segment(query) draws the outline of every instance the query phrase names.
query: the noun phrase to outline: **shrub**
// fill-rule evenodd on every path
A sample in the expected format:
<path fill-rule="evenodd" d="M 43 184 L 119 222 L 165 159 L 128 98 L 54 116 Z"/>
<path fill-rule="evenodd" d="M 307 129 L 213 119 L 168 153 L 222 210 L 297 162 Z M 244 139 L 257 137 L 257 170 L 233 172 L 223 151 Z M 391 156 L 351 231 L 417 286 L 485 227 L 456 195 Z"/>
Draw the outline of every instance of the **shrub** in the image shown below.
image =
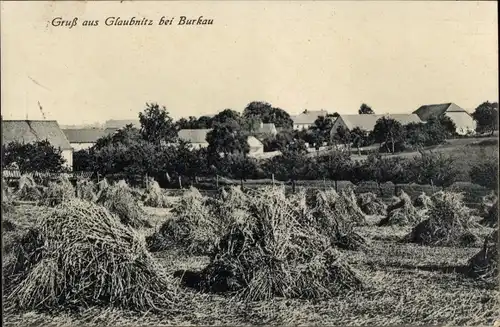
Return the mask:
<path fill-rule="evenodd" d="M 104 208 L 92 203 L 76 199 L 61 204 L 51 214 L 41 217 L 36 227 L 24 234 L 13 250 L 15 260 L 4 269 L 6 280 L 7 307 L 30 310 L 35 309 L 49 310 L 59 307 L 87 308 L 91 306 L 109 306 L 142 311 L 156 310 L 170 306 L 174 297 L 172 284 L 146 250 L 144 239 L 132 229 L 123 225 Z"/>

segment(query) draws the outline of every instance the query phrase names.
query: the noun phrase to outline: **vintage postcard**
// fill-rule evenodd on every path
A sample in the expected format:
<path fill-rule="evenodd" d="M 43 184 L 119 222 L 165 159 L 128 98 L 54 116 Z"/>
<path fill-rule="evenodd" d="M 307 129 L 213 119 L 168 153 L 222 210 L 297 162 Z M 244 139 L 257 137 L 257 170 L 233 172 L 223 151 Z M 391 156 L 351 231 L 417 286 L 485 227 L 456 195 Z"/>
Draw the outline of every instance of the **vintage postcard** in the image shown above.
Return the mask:
<path fill-rule="evenodd" d="M 499 94 L 497 1 L 1 1 L 1 67 L 3 319 L 6 326 L 140 326 L 273 325 L 392 326 L 397 325 L 498 326 L 500 311 L 498 300 L 498 102 Z"/>

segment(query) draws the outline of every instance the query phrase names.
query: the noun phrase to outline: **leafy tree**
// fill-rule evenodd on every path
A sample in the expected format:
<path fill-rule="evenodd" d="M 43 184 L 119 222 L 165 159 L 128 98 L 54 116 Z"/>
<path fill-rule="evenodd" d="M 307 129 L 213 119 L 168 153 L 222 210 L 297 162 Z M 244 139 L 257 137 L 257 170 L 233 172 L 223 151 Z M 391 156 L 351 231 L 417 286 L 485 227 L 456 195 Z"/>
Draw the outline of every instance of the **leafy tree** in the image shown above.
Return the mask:
<path fill-rule="evenodd" d="M 339 126 L 336 132 L 333 137 L 334 141 L 338 142 L 346 146 L 350 149 L 351 143 L 352 143 L 352 139 L 350 131 L 346 127 L 342 126 Z"/>
<path fill-rule="evenodd" d="M 258 165 L 256 160 L 245 155 L 239 154 L 234 155 L 230 155 L 227 159 L 228 160 L 225 164 L 229 166 L 230 172 L 231 177 L 239 179 L 241 183 L 241 187 L 243 188 L 243 182 L 252 177 L 256 175 Z"/>
<path fill-rule="evenodd" d="M 380 195 L 383 195 L 383 190 L 381 186 L 383 183 L 390 182 L 396 183 L 401 182 L 407 182 L 404 180 L 405 172 L 405 168 L 404 163 L 402 159 L 397 157 L 395 158 L 391 158 L 383 157 L 379 154 L 373 155 L 373 154 L 368 156 L 368 158 L 363 164 L 363 171 L 368 180 L 374 180 L 377 184 L 379 189 Z"/>
<path fill-rule="evenodd" d="M 378 143 L 384 144 L 388 152 L 395 153 L 397 143 L 404 143 L 405 131 L 402 125 L 397 121 L 391 118 L 383 117 L 378 119 L 374 127 L 372 134 L 374 141 Z"/>
<path fill-rule="evenodd" d="M 494 131 L 498 130 L 498 120 L 499 118 L 498 113 L 499 107 L 497 102 L 491 103 L 487 101 L 477 107 L 472 115 L 472 116 L 476 122 L 476 131 L 479 133 L 490 133 L 490 135 L 493 135 Z"/>
<path fill-rule="evenodd" d="M 457 134 L 456 129 L 456 125 L 453 120 L 449 117 L 445 115 L 443 115 L 439 117 L 438 120 L 440 124 L 443 128 L 444 129 L 446 138 L 453 136 Z"/>
<path fill-rule="evenodd" d="M 196 178 L 205 174 L 208 173 L 207 158 L 207 153 L 206 149 L 192 149 L 189 143 L 182 140 L 175 146 L 169 147 L 163 151 L 163 159 L 166 163 L 166 169 L 170 172 L 169 175 L 175 178 L 179 176 L 184 177 L 188 177 L 191 182 L 196 181 Z"/>
<path fill-rule="evenodd" d="M 216 125 L 225 125 L 230 126 L 233 130 L 240 129 L 243 124 L 243 119 L 240 114 L 240 113 L 231 109 L 226 109 L 220 112 L 212 118 L 212 128 Z"/>
<path fill-rule="evenodd" d="M 330 138 L 331 131 L 333 127 L 334 119 L 332 116 L 319 116 L 315 121 L 313 125 L 310 129 L 313 135 L 313 143 L 318 149 L 325 142 L 329 142 Z"/>
<path fill-rule="evenodd" d="M 144 139 L 149 142 L 156 144 L 169 143 L 175 142 L 177 138 L 177 131 L 172 119 L 164 106 L 160 108 L 160 107 L 157 103 L 149 104 L 147 102 L 144 112 L 139 113 L 139 117 L 141 125 L 141 129 L 140 131 Z"/>
<path fill-rule="evenodd" d="M 294 138 L 294 135 L 290 132 L 286 130 L 284 130 L 277 133 L 276 136 L 271 136 L 266 138 L 262 141 L 264 146 L 264 151 L 268 152 L 273 151 L 280 151 L 284 149 L 289 143 L 293 142 Z"/>
<path fill-rule="evenodd" d="M 335 181 L 336 186 L 338 180 L 348 180 L 350 179 L 352 163 L 349 151 L 335 151 L 330 154 L 326 156 L 320 157 L 318 160 L 319 169 L 322 175 L 327 178 Z"/>
<path fill-rule="evenodd" d="M 274 107 L 270 104 L 266 102 L 259 101 L 255 101 L 248 104 L 243 111 L 243 118 L 248 119 L 253 118 L 263 122 L 264 123 L 274 123 L 277 128 L 290 128 L 293 126 L 293 122 L 290 116 L 287 112 L 282 109 Z"/>
<path fill-rule="evenodd" d="M 78 171 L 82 171 L 93 172 L 95 168 L 94 156 L 93 155 L 89 149 L 83 149 L 73 153 L 73 170 Z"/>
<path fill-rule="evenodd" d="M 229 154 L 240 153 L 245 154 L 249 152 L 249 146 L 247 140 L 247 136 L 242 133 L 238 126 L 234 126 L 233 122 L 227 120 L 228 124 L 217 124 L 207 135 L 207 142 L 209 143 L 208 150 L 211 156 L 218 157 L 222 153 L 225 157 Z"/>
<path fill-rule="evenodd" d="M 12 164 L 16 163 L 21 172 L 61 172 L 66 169 L 64 166 L 65 160 L 62 156 L 62 150 L 54 148 L 47 140 L 43 140 L 32 143 L 25 143 L 25 144 L 14 142 L 2 146 L 2 166 L 3 168 Z"/>
<path fill-rule="evenodd" d="M 363 103 L 358 111 L 359 114 L 375 114 L 371 107 L 364 103 Z"/>
<path fill-rule="evenodd" d="M 175 124 L 177 130 L 186 129 L 208 129 L 212 127 L 212 118 L 207 116 L 202 116 L 198 118 L 194 117 L 195 116 L 190 116 L 188 119 L 184 118 L 179 119 Z"/>
<path fill-rule="evenodd" d="M 359 127 L 354 127 L 350 133 L 350 137 L 352 140 L 352 144 L 357 148 L 358 154 L 359 155 L 361 155 L 360 148 L 364 146 L 368 146 L 370 143 L 370 137 L 369 139 L 370 134 L 365 130 L 364 130 Z"/>

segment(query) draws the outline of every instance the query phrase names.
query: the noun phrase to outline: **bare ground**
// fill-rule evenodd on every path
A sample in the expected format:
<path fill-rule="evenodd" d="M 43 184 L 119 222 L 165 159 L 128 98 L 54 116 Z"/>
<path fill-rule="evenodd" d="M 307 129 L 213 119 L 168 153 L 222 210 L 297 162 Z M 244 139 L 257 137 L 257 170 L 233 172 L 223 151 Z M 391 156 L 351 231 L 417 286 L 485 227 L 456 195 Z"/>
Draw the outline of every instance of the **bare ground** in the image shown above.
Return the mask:
<path fill-rule="evenodd" d="M 478 252 L 480 248 L 463 248 L 429 247 L 403 243 L 399 240 L 408 232 L 410 228 L 374 226 L 379 218 L 372 217 L 370 226 L 359 227 L 359 232 L 370 239 L 371 247 L 367 252 L 344 251 L 344 256 L 359 272 L 367 282 L 367 290 L 344 296 L 316 302 L 299 300 L 275 299 L 271 301 L 244 303 L 223 295 L 202 294 L 179 287 L 177 308 L 176 312 L 165 312 L 161 314 L 127 312 L 123 310 L 91 308 L 78 313 L 59 312 L 55 313 L 27 312 L 23 313 L 3 312 L 5 326 L 31 326 L 35 325 L 58 326 L 90 325 L 99 326 L 157 326 L 180 325 L 356 325 L 398 325 L 402 324 L 423 325 L 435 324 L 444 325 L 492 325 L 494 320 L 500 316 L 500 311 L 497 300 L 499 293 L 491 286 L 464 276 L 463 271 L 468 259 Z M 201 269 L 208 263 L 208 257 L 189 257 L 173 251 L 166 251 L 155 255 L 169 274 L 178 269 Z M 168 210 L 151 210 L 159 221 L 168 214 Z M 485 236 L 490 230 L 486 228 L 477 231 Z"/>

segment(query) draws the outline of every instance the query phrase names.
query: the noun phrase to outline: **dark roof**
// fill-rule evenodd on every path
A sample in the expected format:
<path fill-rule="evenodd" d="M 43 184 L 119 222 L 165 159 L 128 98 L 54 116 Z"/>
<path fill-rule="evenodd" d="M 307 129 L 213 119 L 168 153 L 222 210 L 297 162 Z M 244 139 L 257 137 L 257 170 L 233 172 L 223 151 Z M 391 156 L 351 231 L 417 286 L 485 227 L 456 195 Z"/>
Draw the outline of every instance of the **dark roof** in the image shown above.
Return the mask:
<path fill-rule="evenodd" d="M 441 104 L 424 105 L 419 108 L 415 111 L 413 113 L 418 115 L 422 121 L 426 121 L 433 117 L 438 117 L 442 115 L 446 112 L 463 112 L 468 114 L 468 112 L 462 108 L 453 103 L 445 103 Z"/>
<path fill-rule="evenodd" d="M 4 120 L 2 123 L 2 144 L 7 144 L 12 142 L 31 143 L 38 141 L 47 140 L 53 146 L 62 150 L 71 150 L 72 148 L 67 138 L 55 120 Z"/>
<path fill-rule="evenodd" d="M 104 129 L 112 128 L 115 129 L 120 129 L 126 126 L 127 125 L 131 124 L 136 128 L 141 128 L 140 121 L 136 119 L 120 120 L 111 119 L 106 121 L 104 125 Z"/>
<path fill-rule="evenodd" d="M 70 143 L 95 143 L 100 138 L 109 134 L 105 130 L 98 128 L 84 128 L 80 129 L 62 129 L 67 138 Z"/>

